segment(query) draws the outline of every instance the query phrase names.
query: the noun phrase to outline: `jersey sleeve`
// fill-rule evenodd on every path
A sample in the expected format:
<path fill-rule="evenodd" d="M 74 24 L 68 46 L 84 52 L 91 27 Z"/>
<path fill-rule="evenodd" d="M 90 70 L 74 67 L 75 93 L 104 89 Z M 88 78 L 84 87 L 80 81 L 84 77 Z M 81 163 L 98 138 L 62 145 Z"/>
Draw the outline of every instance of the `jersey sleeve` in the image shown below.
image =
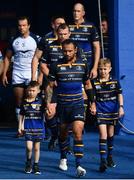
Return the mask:
<path fill-rule="evenodd" d="M 47 45 L 48 46 L 44 46 L 43 54 L 41 58 L 41 62 L 47 64 L 49 64 L 49 46 Z"/>
<path fill-rule="evenodd" d="M 22 103 L 20 109 L 20 115 L 24 115 L 23 116 L 25 115 L 24 103 Z"/>
<path fill-rule="evenodd" d="M 56 79 L 56 75 L 57 63 L 53 63 L 50 67 L 50 69 L 48 77 L 49 81 L 55 81 Z"/>
<path fill-rule="evenodd" d="M 100 37 L 99 39 L 99 35 L 96 27 L 93 25 L 91 31 L 91 38 L 92 42 L 97 41 L 99 41 Z"/>
<path fill-rule="evenodd" d="M 39 50 L 44 51 L 45 51 L 46 47 L 46 45 L 45 38 L 41 38 L 41 39 L 38 44 L 37 47 Z"/>
<path fill-rule="evenodd" d="M 122 94 L 122 88 L 119 81 L 117 81 L 117 92 L 118 94 Z"/>
<path fill-rule="evenodd" d="M 12 45 L 14 40 L 14 36 L 13 38 L 12 36 L 8 43 L 7 51 L 12 51 L 12 53 L 14 53 L 13 46 Z"/>
<path fill-rule="evenodd" d="M 86 81 L 89 80 L 89 69 L 87 63 L 85 63 L 85 71 L 83 79 L 83 80 L 84 85 Z"/>

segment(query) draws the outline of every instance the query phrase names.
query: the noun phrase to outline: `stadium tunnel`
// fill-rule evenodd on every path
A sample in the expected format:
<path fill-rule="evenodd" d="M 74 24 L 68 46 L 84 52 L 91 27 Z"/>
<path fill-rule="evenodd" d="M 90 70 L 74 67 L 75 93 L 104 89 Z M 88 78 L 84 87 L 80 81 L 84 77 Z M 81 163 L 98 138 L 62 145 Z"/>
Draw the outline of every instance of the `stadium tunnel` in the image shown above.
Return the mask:
<path fill-rule="evenodd" d="M 132 98 L 134 95 L 133 89 L 134 89 L 133 77 L 134 73 L 134 61 L 131 60 L 134 54 L 133 48 L 134 46 L 134 32 L 133 34 L 134 26 L 132 20 L 134 16 L 134 1 L 132 0 L 95 0 L 85 0 L 81 1 L 84 5 L 86 10 L 86 19 L 95 23 L 95 24 L 99 29 L 99 17 L 98 2 L 100 2 L 101 8 L 101 12 L 105 12 L 108 16 L 109 22 L 109 30 L 110 56 L 112 61 L 113 69 L 113 75 L 120 80 L 123 88 L 124 96 L 125 115 L 121 123 L 127 128 L 119 128 L 122 126 L 119 126 L 117 131 L 123 134 L 133 134 L 134 129 L 133 116 L 132 111 L 133 113 L 134 102 Z M 50 31 L 50 23 L 51 17 L 58 14 L 62 14 L 67 20 L 67 22 L 70 22 L 72 18 L 72 8 L 74 3 L 78 1 L 74 0 L 67 1 L 59 0 L 51 0 L 47 1 L 37 0 L 21 0 L 17 1 L 17 0 L 12 1 L 8 0 L 1 0 L 0 13 L 0 22 L 1 20 L 0 29 L 0 47 L 2 51 L 4 51 L 9 37 L 16 34 L 16 17 L 23 15 L 28 15 L 31 19 L 31 31 L 41 36 L 45 34 Z M 14 124 L 13 122 L 15 121 L 14 114 L 9 116 L 5 115 L 8 111 L 12 111 L 14 106 L 12 96 L 12 90 L 10 86 L 5 90 L 1 83 L 0 86 L 0 113 L 1 119 L 0 126 L 4 124 Z M 7 92 L 8 96 L 6 94 Z"/>

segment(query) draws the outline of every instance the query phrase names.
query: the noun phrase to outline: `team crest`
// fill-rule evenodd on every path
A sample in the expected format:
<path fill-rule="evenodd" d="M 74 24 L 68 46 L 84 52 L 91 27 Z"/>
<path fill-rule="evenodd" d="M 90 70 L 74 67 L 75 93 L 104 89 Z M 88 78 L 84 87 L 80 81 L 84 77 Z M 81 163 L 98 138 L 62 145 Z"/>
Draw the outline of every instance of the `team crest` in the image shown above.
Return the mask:
<path fill-rule="evenodd" d="M 36 109 L 37 104 L 36 106 L 36 104 L 33 104 L 31 105 L 33 109 Z"/>
<path fill-rule="evenodd" d="M 19 41 L 17 41 L 16 40 L 15 45 L 19 45 Z"/>
<path fill-rule="evenodd" d="M 88 30 L 88 28 L 87 27 L 83 27 L 82 31 L 85 32 L 89 31 Z"/>
<path fill-rule="evenodd" d="M 111 84 L 110 87 L 110 89 L 115 89 L 115 84 Z"/>

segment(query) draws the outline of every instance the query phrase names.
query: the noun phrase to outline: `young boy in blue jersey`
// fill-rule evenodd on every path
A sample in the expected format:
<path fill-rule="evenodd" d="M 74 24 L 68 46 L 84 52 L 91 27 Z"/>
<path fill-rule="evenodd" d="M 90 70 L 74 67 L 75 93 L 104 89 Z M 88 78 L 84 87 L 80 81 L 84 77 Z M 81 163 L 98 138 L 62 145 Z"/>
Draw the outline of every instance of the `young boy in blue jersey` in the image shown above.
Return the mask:
<path fill-rule="evenodd" d="M 97 112 L 96 110 L 98 129 L 99 127 L 99 141 L 100 161 L 100 165 L 99 170 L 100 172 L 104 172 L 108 166 L 111 167 L 115 167 L 116 165 L 113 160 L 112 156 L 113 152 L 114 134 L 114 128 L 119 118 L 123 116 L 124 115 L 123 102 L 123 98 L 121 86 L 117 80 L 111 78 L 110 74 L 111 70 L 112 69 L 110 60 L 106 58 L 102 58 L 99 62 L 98 71 L 99 76 L 97 77 L 99 78 L 94 81 L 94 85 L 96 93 L 96 104 Z"/>
<path fill-rule="evenodd" d="M 31 81 L 28 86 L 26 90 L 26 96 L 21 106 L 21 109 L 19 119 L 19 123 L 18 132 L 21 133 L 22 133 L 23 130 L 25 132 L 26 148 L 26 158 L 27 158 L 26 162 L 25 171 L 27 173 L 31 173 L 32 171 L 32 169 L 35 174 L 41 174 L 38 164 L 40 156 L 40 142 L 44 139 L 45 135 L 44 120 L 43 115 L 44 117 L 45 108 L 42 102 L 42 98 L 41 100 L 38 96 L 39 91 L 40 93 L 40 88 L 39 83 L 35 81 Z M 32 168 L 32 150 L 34 147 L 34 163 Z"/>

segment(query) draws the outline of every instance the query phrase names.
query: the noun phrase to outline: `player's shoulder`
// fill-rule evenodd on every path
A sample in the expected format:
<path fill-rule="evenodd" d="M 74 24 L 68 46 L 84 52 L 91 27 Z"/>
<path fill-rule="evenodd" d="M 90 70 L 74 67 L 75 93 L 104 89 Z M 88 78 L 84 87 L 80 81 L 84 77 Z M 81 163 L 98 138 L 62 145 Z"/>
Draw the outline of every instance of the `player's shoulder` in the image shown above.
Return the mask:
<path fill-rule="evenodd" d="M 40 42 L 41 38 L 41 36 L 35 34 L 31 32 L 30 32 L 29 36 L 35 40 L 36 42 Z"/>

